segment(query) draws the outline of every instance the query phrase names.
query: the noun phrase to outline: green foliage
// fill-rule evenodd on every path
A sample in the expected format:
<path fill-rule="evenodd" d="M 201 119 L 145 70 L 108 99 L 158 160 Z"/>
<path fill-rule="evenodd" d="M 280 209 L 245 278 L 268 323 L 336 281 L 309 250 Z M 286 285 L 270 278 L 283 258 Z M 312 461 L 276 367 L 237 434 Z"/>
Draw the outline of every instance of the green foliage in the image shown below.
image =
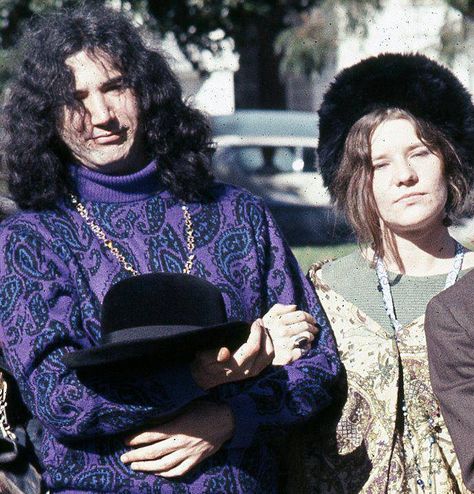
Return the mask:
<path fill-rule="evenodd" d="M 161 32 L 173 32 L 181 48 L 191 62 L 196 62 L 195 51 L 208 50 L 215 54 L 220 51 L 224 43 L 230 38 L 234 40 L 237 50 L 248 41 L 249 26 L 254 26 L 258 29 L 264 29 L 270 46 L 279 32 L 290 25 L 291 18 L 303 11 L 320 4 L 322 0 L 184 0 L 180 1 L 172 0 L 148 1 L 148 11 L 154 20 L 156 28 Z M 131 0 L 133 6 L 136 0 Z"/>
<path fill-rule="evenodd" d="M 34 14 L 45 12 L 50 9 L 78 5 L 78 0 L 0 0 L 0 35 L 1 47 L 6 48 L 10 47 L 16 40 L 24 22 L 26 20 Z M 104 0 L 85 0 L 85 3 L 104 3 Z"/>
<path fill-rule="evenodd" d="M 277 53 L 281 58 L 280 73 L 292 73 L 309 75 L 314 72 L 320 72 L 336 47 L 337 37 L 334 25 L 328 17 L 337 3 L 345 8 L 348 30 L 361 30 L 363 35 L 367 30 L 367 18 L 375 10 L 381 8 L 382 0 L 82 0 L 87 3 L 120 5 L 122 9 L 140 13 L 142 21 L 146 23 L 155 31 L 162 33 L 173 32 L 181 49 L 196 68 L 201 69 L 198 53 L 205 49 L 217 54 L 229 37 L 234 40 L 237 51 L 248 42 L 249 26 L 265 30 L 269 43 L 274 45 Z M 8 48 L 13 44 L 24 21 L 34 13 L 40 13 L 56 7 L 77 5 L 79 0 L 0 0 L 0 39 L 2 48 Z M 442 54 L 448 62 L 459 43 L 459 35 L 447 26 L 441 34 Z M 462 12 L 464 16 L 474 18 L 474 0 L 445 0 L 451 5 Z M 316 7 L 316 13 L 310 13 Z"/>
<path fill-rule="evenodd" d="M 276 53 L 281 56 L 280 71 L 283 75 L 294 74 L 309 77 L 314 73 L 320 73 L 327 63 L 337 48 L 337 32 L 332 17 L 327 13 L 332 11 L 329 2 L 325 2 L 321 8 L 316 9 L 309 14 L 303 14 L 301 24 L 284 30 L 276 37 L 275 48 Z"/>
<path fill-rule="evenodd" d="M 375 11 L 381 9 L 382 5 L 382 0 L 336 0 L 339 4 L 345 7 L 347 22 L 347 26 L 350 31 L 355 31 L 359 29 L 361 30 L 363 35 L 367 35 L 367 25 L 366 21 L 369 15 Z"/>
<path fill-rule="evenodd" d="M 346 18 L 346 26 L 349 31 L 358 31 L 363 35 L 367 35 L 368 26 L 367 21 L 370 15 L 382 8 L 382 0 L 326 0 L 315 10 L 313 15 L 301 14 L 301 22 L 297 25 L 283 30 L 276 40 L 275 47 L 277 53 L 281 55 L 280 70 L 283 74 L 292 73 L 309 77 L 312 73 L 320 73 L 330 58 L 332 51 L 336 49 L 337 43 L 336 35 L 332 21 L 332 8 L 337 4 L 344 7 Z M 474 22 L 474 0 L 446 0 L 447 4 L 460 11 L 464 17 L 464 23 L 457 22 L 447 18 L 445 23 L 440 33 L 440 58 L 450 66 L 459 52 L 465 44 L 468 35 L 466 31 L 466 22 Z M 411 0 L 414 5 L 420 0 Z"/>
<path fill-rule="evenodd" d="M 453 7 L 461 12 L 461 13 L 467 17 L 474 18 L 474 0 L 447 0 L 447 3 Z"/>
<path fill-rule="evenodd" d="M 299 26 L 291 27 L 298 15 L 322 4 L 331 11 L 331 5 L 338 3 L 344 4 L 348 12 L 349 24 L 354 27 L 363 19 L 369 8 L 379 7 L 379 0 L 208 0 L 84 0 L 88 3 L 121 5 L 123 9 L 129 8 L 133 11 L 142 13 L 144 21 L 153 29 L 162 33 L 173 32 L 181 48 L 191 62 L 196 63 L 196 53 L 202 50 L 208 50 L 215 53 L 221 50 L 224 41 L 230 38 L 234 40 L 237 48 L 247 41 L 248 27 L 252 25 L 265 30 L 271 43 L 283 31 L 277 43 L 278 52 L 283 55 L 282 72 L 294 71 L 307 74 L 311 71 L 319 71 L 326 61 L 326 55 L 335 45 L 334 36 L 326 24 L 310 15 L 303 16 Z M 0 30 L 1 46 L 5 48 L 13 44 L 24 20 L 34 13 L 42 13 L 52 8 L 77 5 L 79 0 L 0 0 Z"/>
<path fill-rule="evenodd" d="M 196 53 L 202 50 L 209 50 L 214 53 L 220 51 L 225 40 L 232 38 L 238 47 L 241 43 L 245 43 L 249 25 L 261 26 L 265 28 L 271 43 L 278 32 L 287 26 L 292 16 L 319 4 L 322 0 L 146 0 L 85 0 L 89 3 L 122 5 L 123 10 L 128 8 L 135 12 L 140 12 L 144 21 L 154 30 L 162 33 L 173 32 L 181 48 L 190 61 L 196 65 Z M 2 47 L 9 47 L 14 43 L 23 21 L 35 13 L 44 12 L 52 8 L 77 5 L 78 0 L 0 0 L 0 38 Z M 216 35 L 216 30 L 220 30 L 220 34 Z"/>
<path fill-rule="evenodd" d="M 448 4 L 462 13 L 462 18 L 461 22 L 451 17 L 447 16 L 440 32 L 440 47 L 439 51 L 440 57 L 447 65 L 452 66 L 458 54 L 462 52 L 469 44 L 472 44 L 472 37 L 474 18 L 474 0 L 447 0 Z"/>
<path fill-rule="evenodd" d="M 441 60 L 451 67 L 465 39 L 465 35 L 462 25 L 460 30 L 451 20 L 446 19 L 440 31 L 440 44 L 439 53 Z"/>
<path fill-rule="evenodd" d="M 278 36 L 275 43 L 275 50 L 281 56 L 280 69 L 281 74 L 295 74 L 309 77 L 314 73 L 321 73 L 322 69 L 327 65 L 337 47 L 338 41 L 337 24 L 334 7 L 339 5 L 345 8 L 347 30 L 352 32 L 357 30 L 361 31 L 362 35 L 367 35 L 367 17 L 374 11 L 381 8 L 381 0 L 324 0 L 320 6 L 300 15 L 300 22 L 296 25 L 282 31 Z"/>

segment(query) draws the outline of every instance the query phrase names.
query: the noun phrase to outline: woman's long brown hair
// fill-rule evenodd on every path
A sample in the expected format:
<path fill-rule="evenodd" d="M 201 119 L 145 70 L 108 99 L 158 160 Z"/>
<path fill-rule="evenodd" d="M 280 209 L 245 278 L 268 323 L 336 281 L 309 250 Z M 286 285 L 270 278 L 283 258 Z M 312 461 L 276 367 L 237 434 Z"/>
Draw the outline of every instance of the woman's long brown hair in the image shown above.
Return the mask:
<path fill-rule="evenodd" d="M 376 128 L 384 121 L 398 119 L 405 119 L 413 124 L 418 138 L 435 154 L 442 160 L 448 188 L 448 197 L 446 205 L 446 214 L 456 213 L 462 206 L 469 191 L 468 183 L 462 173 L 461 164 L 452 144 L 440 130 L 428 122 L 415 117 L 407 111 L 395 108 L 376 110 L 363 116 L 352 126 L 346 139 L 342 159 L 334 181 L 333 198 L 336 205 L 343 212 L 356 233 L 359 243 L 371 245 L 376 255 L 384 257 L 384 245 L 388 246 L 392 254 L 397 260 L 397 253 L 390 232 L 383 228 L 379 212 L 374 198 L 372 186 L 373 176 L 373 166 L 371 156 L 371 140 Z"/>

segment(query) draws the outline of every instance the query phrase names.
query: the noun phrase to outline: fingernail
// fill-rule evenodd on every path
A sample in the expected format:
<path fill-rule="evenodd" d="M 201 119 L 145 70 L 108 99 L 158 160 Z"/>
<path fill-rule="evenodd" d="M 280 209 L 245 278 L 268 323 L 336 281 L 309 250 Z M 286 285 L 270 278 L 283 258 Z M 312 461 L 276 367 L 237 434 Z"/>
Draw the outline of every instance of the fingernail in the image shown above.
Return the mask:
<path fill-rule="evenodd" d="M 127 463 L 129 460 L 128 456 L 125 454 L 123 454 L 120 458 L 120 459 L 123 463 Z"/>

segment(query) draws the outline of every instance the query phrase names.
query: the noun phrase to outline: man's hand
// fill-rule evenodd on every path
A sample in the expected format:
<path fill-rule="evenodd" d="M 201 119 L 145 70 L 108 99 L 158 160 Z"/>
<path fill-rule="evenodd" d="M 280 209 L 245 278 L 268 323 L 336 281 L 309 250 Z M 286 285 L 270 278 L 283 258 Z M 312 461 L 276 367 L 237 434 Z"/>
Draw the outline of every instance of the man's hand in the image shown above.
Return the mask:
<path fill-rule="evenodd" d="M 264 368 L 271 364 L 274 357 L 274 350 L 271 338 L 266 331 L 261 319 L 257 319 L 251 326 L 249 338 L 243 345 L 232 354 L 227 348 L 222 348 L 198 353 L 191 365 L 191 371 L 194 379 L 198 385 L 205 390 L 209 389 L 224 383 L 242 380 L 258 375 Z"/>
<path fill-rule="evenodd" d="M 207 402 L 194 402 L 190 408 L 181 415 L 169 422 L 137 433 L 127 438 L 125 442 L 134 449 L 122 455 L 121 460 L 126 463 L 135 471 L 151 472 L 164 477 L 176 477 L 185 474 L 202 461 L 219 450 L 223 443 L 232 437 L 234 426 L 233 416 L 229 407 L 224 404 Z"/>
<path fill-rule="evenodd" d="M 319 329 L 316 325 L 315 319 L 308 313 L 298 310 L 296 305 L 288 305 L 276 304 L 263 316 L 263 322 L 271 337 L 273 343 L 275 354 L 272 365 L 285 365 L 299 359 L 306 351 L 310 349 L 312 342 Z"/>

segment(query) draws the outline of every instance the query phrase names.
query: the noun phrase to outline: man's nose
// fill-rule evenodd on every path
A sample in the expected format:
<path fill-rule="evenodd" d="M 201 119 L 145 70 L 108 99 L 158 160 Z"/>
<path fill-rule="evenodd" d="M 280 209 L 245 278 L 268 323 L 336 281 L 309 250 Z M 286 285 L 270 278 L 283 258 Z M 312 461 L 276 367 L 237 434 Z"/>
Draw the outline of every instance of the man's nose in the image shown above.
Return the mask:
<path fill-rule="evenodd" d="M 89 101 L 87 106 L 87 110 L 90 116 L 91 124 L 94 126 L 99 126 L 107 124 L 114 117 L 114 113 L 106 98 L 103 94 L 98 94 L 90 97 L 90 101 Z"/>

